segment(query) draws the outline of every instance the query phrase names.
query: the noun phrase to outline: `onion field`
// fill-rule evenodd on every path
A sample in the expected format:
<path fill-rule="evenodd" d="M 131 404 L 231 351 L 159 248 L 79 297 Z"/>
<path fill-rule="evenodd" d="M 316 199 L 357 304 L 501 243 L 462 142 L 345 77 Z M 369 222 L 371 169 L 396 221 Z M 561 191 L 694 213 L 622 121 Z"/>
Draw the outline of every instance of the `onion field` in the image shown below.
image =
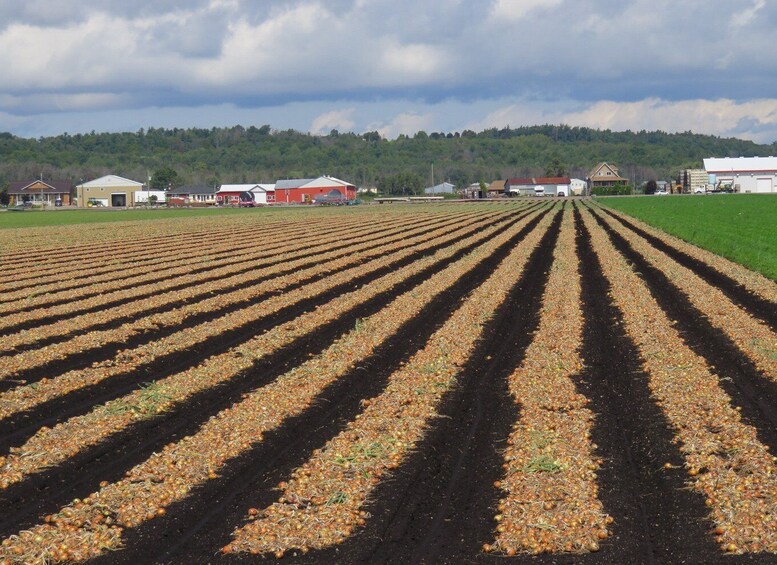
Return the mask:
<path fill-rule="evenodd" d="M 0 264 L 0 507 L 0 563 L 230 563 L 280 559 L 292 563 L 465 563 L 509 560 L 518 563 L 770 563 L 777 559 L 777 283 L 590 200 L 534 199 L 488 202 L 263 213 L 0 232 L 0 245 L 9 250 L 25 237 L 24 253 L 6 253 Z"/>

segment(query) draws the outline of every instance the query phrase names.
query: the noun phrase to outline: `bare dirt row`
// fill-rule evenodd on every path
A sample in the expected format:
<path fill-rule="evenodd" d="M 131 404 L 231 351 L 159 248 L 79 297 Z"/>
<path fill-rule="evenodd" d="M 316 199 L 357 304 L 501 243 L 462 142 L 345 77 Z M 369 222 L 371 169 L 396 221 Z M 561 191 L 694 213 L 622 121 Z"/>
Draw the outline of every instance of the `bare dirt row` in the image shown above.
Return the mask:
<path fill-rule="evenodd" d="M 292 563 L 472 562 L 504 560 L 531 563 L 770 563 L 777 552 L 777 401 L 768 282 L 756 278 L 742 295 L 746 274 L 598 206 L 567 201 L 526 206 L 442 206 L 422 226 L 400 213 L 368 233 L 389 234 L 381 251 L 366 239 L 352 242 L 354 255 L 365 257 L 348 268 L 346 247 L 331 257 L 332 269 L 292 290 L 302 278 L 278 276 L 279 293 L 202 324 L 204 341 L 166 341 L 154 355 L 182 356 L 169 366 L 139 363 L 123 374 L 108 363 L 39 381 L 39 400 L 11 396 L 23 388 L 6 391 L 9 413 L 0 423 L 5 446 L 24 444 L 0 460 L 0 504 L 16 511 L 0 518 L 0 562 L 247 562 L 276 557 Z M 252 276 L 270 275 L 274 266 L 263 266 Z M 44 390 L 57 380 L 70 388 Z"/>
<path fill-rule="evenodd" d="M 500 236 L 494 239 L 494 241 L 489 243 L 487 247 L 492 247 L 498 245 L 501 240 L 506 242 L 500 245 L 502 249 L 508 249 L 512 245 L 507 243 L 514 239 L 520 234 L 516 234 L 516 228 L 512 228 L 511 230 Z M 461 264 L 457 263 L 452 264 L 452 268 L 460 269 L 466 267 L 467 261 L 473 261 L 476 257 L 471 258 L 466 261 L 461 262 Z M 426 285 L 432 289 L 436 286 L 434 281 Z M 428 291 L 419 295 L 422 296 L 424 301 L 428 295 Z M 454 281 L 458 280 L 459 276 L 454 276 L 449 280 Z M 201 454 L 202 450 L 198 450 L 197 453 Z"/>
<path fill-rule="evenodd" d="M 131 324 L 138 320 L 141 330 L 170 324 L 165 318 L 178 311 L 179 324 L 184 313 L 207 310 L 201 305 L 219 302 L 224 309 L 231 303 L 236 305 L 250 297 L 257 299 L 274 291 L 269 281 L 273 279 L 282 284 L 282 277 L 300 272 L 315 273 L 325 272 L 326 262 L 347 259 L 353 263 L 390 248 L 390 244 L 408 239 L 422 241 L 424 236 L 434 237 L 455 225 L 454 221 L 441 223 L 431 222 L 424 226 L 402 225 L 392 229 L 371 231 L 362 227 L 359 243 L 346 242 L 338 245 L 339 236 L 303 252 L 280 254 L 271 260 L 259 261 L 257 257 L 237 261 L 237 266 L 207 269 L 204 275 L 189 275 L 169 278 L 161 285 L 148 285 L 119 294 L 121 298 L 112 298 L 117 294 L 101 295 L 94 305 L 85 309 L 80 301 L 56 308 L 56 314 L 49 308 L 42 308 L 34 314 L 26 313 L 15 316 L 20 320 L 3 339 L 3 356 L 14 354 L 14 359 L 5 361 L 14 369 L 22 369 L 37 356 L 47 362 L 57 358 L 57 349 L 49 346 L 57 343 L 62 351 L 84 351 L 83 345 L 65 343 L 69 338 L 80 337 L 94 347 L 100 341 L 98 332 L 123 328 L 125 332 L 138 333 Z M 14 374 L 8 367 L 2 367 L 3 372 L 8 375 Z M 32 349 L 40 350 L 26 355 L 17 354 Z M 8 316 L 8 323 L 12 322 L 13 316 Z"/>

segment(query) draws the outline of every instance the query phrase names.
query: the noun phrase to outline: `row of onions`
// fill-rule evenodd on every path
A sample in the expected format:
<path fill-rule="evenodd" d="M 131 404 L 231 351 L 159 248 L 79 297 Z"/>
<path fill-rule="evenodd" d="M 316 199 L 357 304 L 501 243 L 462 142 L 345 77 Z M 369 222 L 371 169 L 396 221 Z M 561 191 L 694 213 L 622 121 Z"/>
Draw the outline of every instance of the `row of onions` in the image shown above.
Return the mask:
<path fill-rule="evenodd" d="M 179 376 L 182 383 L 192 386 L 212 386 L 224 373 L 247 368 L 250 362 L 284 341 L 284 336 L 306 331 L 337 316 L 342 310 L 400 282 L 412 274 L 454 253 L 471 242 L 482 243 L 477 249 L 428 279 L 414 290 L 401 295 L 379 312 L 363 320 L 320 354 L 268 384 L 246 395 L 242 401 L 212 417 L 197 433 L 167 447 L 127 473 L 126 479 L 102 485 L 101 489 L 47 517 L 43 523 L 5 539 L 0 547 L 0 557 L 19 562 L 38 560 L 83 560 L 120 546 L 123 530 L 165 513 L 166 506 L 185 497 L 194 486 L 217 478 L 220 468 L 229 460 L 262 441 L 263 434 L 275 428 L 287 418 L 304 411 L 324 388 L 352 368 L 420 311 L 432 296 L 451 286 L 530 221 L 527 217 L 506 231 L 499 223 L 485 228 L 475 236 L 420 260 L 405 268 L 380 279 L 367 288 L 357 290 L 333 301 L 327 306 L 306 314 L 284 329 L 278 328 L 239 349 L 250 358 L 213 358 L 200 367 Z M 504 279 L 516 263 L 512 261 L 494 276 L 491 285 L 477 290 L 478 300 L 468 299 L 467 314 L 479 320 L 484 309 L 490 311 L 497 306 Z M 536 245 L 539 236 L 540 228 L 530 236 Z M 526 256 L 523 245 L 514 253 Z M 450 359 L 453 364 L 461 362 L 458 356 Z M 172 385 L 166 390 L 174 394 L 176 389 Z M 440 377 L 447 383 L 451 374 Z M 441 373 L 452 370 L 441 366 Z M 433 390 L 441 387 L 429 382 Z M 463 321 L 459 315 L 459 331 Z"/>
<path fill-rule="evenodd" d="M 509 378 L 509 389 L 521 412 L 504 450 L 505 474 L 499 485 L 504 492 L 495 516 L 497 522 L 495 543 L 485 545 L 485 550 L 510 555 L 518 553 L 584 553 L 598 550 L 600 541 L 608 537 L 608 526 L 612 520 L 605 512 L 598 498 L 596 472 L 600 464 L 590 439 L 594 416 L 587 406 L 588 400 L 577 391 L 574 378 L 584 365 L 579 352 L 582 342 L 583 318 L 581 307 L 581 288 L 572 209 L 564 211 L 559 242 L 554 251 L 554 261 L 544 295 L 539 326 L 521 364 Z"/>
<path fill-rule="evenodd" d="M 715 526 L 714 534 L 722 550 L 731 553 L 777 551 L 777 466 L 767 447 L 758 440 L 756 430 L 742 420 L 739 411 L 719 384 L 720 375 L 686 345 L 677 329 L 650 294 L 644 282 L 612 245 L 606 233 L 595 221 L 590 210 L 582 214 L 594 249 L 600 260 L 606 277 L 614 289 L 613 299 L 623 315 L 626 331 L 638 348 L 648 375 L 651 393 L 673 427 L 685 461 L 690 487 L 703 495 Z"/>
<path fill-rule="evenodd" d="M 548 214 L 500 264 L 491 276 L 474 290 L 427 342 L 403 367 L 390 376 L 386 387 L 380 396 L 363 401 L 363 411 L 338 434 L 279 486 L 282 492 L 278 502 L 264 509 L 248 509 L 247 514 L 252 521 L 234 533 L 233 542 L 224 548 L 224 552 L 273 553 L 279 557 L 288 551 L 327 547 L 342 542 L 366 521 L 365 505 L 377 484 L 388 477 L 419 443 L 435 415 L 443 395 L 455 385 L 461 368 L 476 346 L 488 321 L 522 273 L 529 257 L 551 224 L 554 214 Z M 487 252 L 484 245 L 480 253 Z"/>
<path fill-rule="evenodd" d="M 0 457 L 0 489 L 22 480 L 30 474 L 64 461 L 69 457 L 119 431 L 136 419 L 152 417 L 202 390 L 227 381 L 238 373 L 247 369 L 257 360 L 278 350 L 294 339 L 306 334 L 327 321 L 335 320 L 344 312 L 378 292 L 389 289 L 430 264 L 422 260 L 372 282 L 369 286 L 342 295 L 321 308 L 316 309 L 225 352 L 218 352 L 197 366 L 156 381 L 149 387 L 140 388 L 125 396 L 98 407 L 86 415 L 72 418 L 51 428 L 43 427 L 22 446 L 16 448 L 4 459 Z M 218 334 L 246 321 L 264 316 L 305 298 L 345 284 L 355 276 L 380 268 L 395 259 L 439 243 L 440 239 L 433 239 L 348 269 L 294 291 L 276 296 L 263 302 L 196 328 L 185 330 L 174 342 L 172 336 L 131 352 L 127 363 L 133 363 L 143 355 L 163 354 L 173 347 L 185 347 L 210 335 Z M 39 403 L 44 396 L 57 395 L 127 370 L 120 364 L 95 370 L 89 369 L 41 383 L 34 389 Z M 500 228 L 498 223 L 492 226 L 482 225 L 482 232 L 446 250 L 447 255 L 464 245 L 480 241 Z M 472 226 L 467 223 L 454 232 L 437 234 L 443 241 Z M 23 403 L 16 397 L 16 403 L 8 403 L 9 410 L 18 409 Z M 327 266 L 335 269 L 335 261 Z M 418 243 L 410 240 L 406 244 Z"/>
<path fill-rule="evenodd" d="M 110 343 L 120 344 L 136 332 L 167 326 L 177 327 L 189 316 L 232 304 L 237 300 L 273 291 L 282 292 L 286 286 L 314 274 L 334 272 L 341 268 L 345 273 L 333 275 L 312 285 L 276 296 L 245 309 L 222 316 L 216 320 L 178 331 L 168 336 L 131 349 L 121 351 L 112 359 L 74 370 L 24 386 L 20 386 L 0 394 L 0 418 L 4 418 L 85 386 L 92 385 L 152 361 L 161 355 L 188 347 L 235 325 L 248 323 L 310 296 L 311 290 L 321 292 L 348 281 L 356 272 L 364 273 L 381 267 L 380 254 L 394 250 L 384 260 L 395 259 L 453 238 L 462 231 L 487 225 L 502 215 L 475 220 L 462 217 L 456 229 L 446 223 L 432 233 L 433 239 L 428 241 L 428 234 L 413 238 L 411 230 L 399 237 L 400 241 L 382 242 L 378 247 L 369 241 L 358 247 L 364 247 L 362 253 L 351 254 L 250 287 L 237 293 L 218 293 L 205 300 L 102 332 L 90 332 L 63 343 L 11 357 L 0 358 L 0 363 L 6 375 L 52 358 L 57 355 L 64 355 L 71 350 L 82 350 Z M 359 262 L 372 256 L 379 258 L 360 266 Z M 286 269 L 291 263 L 282 264 Z"/>
<path fill-rule="evenodd" d="M 31 349 L 10 357 L 0 358 L 0 372 L 8 378 L 21 369 L 27 369 L 65 356 L 72 351 L 82 352 L 90 348 L 104 345 L 110 339 L 120 344 L 139 332 L 171 325 L 181 325 L 191 314 L 228 306 L 236 301 L 244 300 L 281 289 L 289 283 L 290 276 L 277 276 L 292 269 L 300 269 L 294 274 L 298 279 L 330 270 L 333 262 L 339 259 L 338 268 L 388 251 L 392 246 L 428 228 L 424 226 L 401 226 L 397 229 L 370 232 L 367 226 L 361 226 L 361 231 L 366 231 L 358 243 L 345 250 L 325 251 L 338 239 L 318 241 L 312 237 L 309 243 L 320 250 L 320 265 L 311 267 L 309 255 L 295 260 L 295 254 L 284 254 L 283 260 L 262 269 L 245 273 L 230 274 L 241 269 L 245 269 L 245 265 L 224 267 L 193 275 L 175 277 L 152 287 L 159 290 L 153 296 L 94 313 L 78 315 L 79 304 L 69 304 L 56 308 L 73 312 L 60 321 L 4 336 L 2 349 L 7 351 L 19 346 L 32 344 L 47 337 L 79 332 L 76 337 L 41 349 Z M 91 331 L 91 327 L 124 316 L 136 316 L 137 320 L 106 331 Z M 142 316 L 143 313 L 164 306 L 172 300 L 185 300 L 185 305 L 161 313 Z M 148 286 L 121 292 L 130 295 L 149 291 Z M 166 292 L 164 288 L 172 285 L 189 284 L 187 288 Z M 249 284 L 253 280 L 257 283 L 238 291 L 230 290 L 232 286 Z M 451 228 L 455 223 L 443 222 L 440 229 Z M 50 315 L 51 310 L 44 310 L 36 315 Z M 220 278 L 207 282 L 199 281 L 215 276 Z M 262 280 L 273 276 L 277 277 L 268 281 Z"/>
<path fill-rule="evenodd" d="M 773 380 L 777 380 L 777 335 L 764 323 L 756 319 L 740 307 L 732 303 L 721 290 L 709 284 L 691 270 L 684 267 L 617 222 L 600 215 L 612 230 L 619 234 L 650 264 L 661 271 L 688 299 L 693 306 L 736 344 L 738 348 L 750 358 L 763 373 Z"/>

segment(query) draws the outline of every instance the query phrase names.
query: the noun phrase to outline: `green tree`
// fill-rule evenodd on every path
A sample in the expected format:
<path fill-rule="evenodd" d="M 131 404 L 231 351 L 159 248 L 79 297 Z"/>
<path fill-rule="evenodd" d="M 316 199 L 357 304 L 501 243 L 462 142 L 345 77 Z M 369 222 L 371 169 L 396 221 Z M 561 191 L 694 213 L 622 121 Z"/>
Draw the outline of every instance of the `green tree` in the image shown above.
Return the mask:
<path fill-rule="evenodd" d="M 0 205 L 7 206 L 10 202 L 10 196 L 8 192 L 7 186 L 4 186 L 2 190 L 0 192 Z"/>
<path fill-rule="evenodd" d="M 548 177 L 562 177 L 566 176 L 566 170 L 558 157 L 554 157 L 546 166 L 545 171 L 545 175 Z"/>
<path fill-rule="evenodd" d="M 166 166 L 155 171 L 152 176 L 150 183 L 150 188 L 161 190 L 163 190 L 180 186 L 180 178 L 178 172 L 171 167 Z"/>

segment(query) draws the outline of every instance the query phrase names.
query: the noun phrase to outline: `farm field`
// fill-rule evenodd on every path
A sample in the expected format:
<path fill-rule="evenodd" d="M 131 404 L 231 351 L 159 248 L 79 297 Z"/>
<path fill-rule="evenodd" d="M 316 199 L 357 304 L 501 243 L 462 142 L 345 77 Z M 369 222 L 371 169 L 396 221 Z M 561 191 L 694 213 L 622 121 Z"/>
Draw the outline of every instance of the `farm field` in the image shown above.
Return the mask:
<path fill-rule="evenodd" d="M 155 220 L 175 218 L 196 218 L 216 216 L 227 216 L 262 213 L 272 213 L 270 209 L 255 210 L 251 209 L 227 208 L 210 208 L 170 209 L 138 209 L 122 210 L 100 209 L 68 209 L 40 210 L 32 209 L 21 212 L 0 210 L 0 229 L 14 229 L 31 227 L 59 226 L 80 224 L 126 222 L 134 222 L 146 220 Z"/>
<path fill-rule="evenodd" d="M 268 558 L 293 563 L 473 563 L 774 563 L 777 544 L 777 283 L 615 210 L 590 200 L 521 199 L 495 202 L 362 207 L 0 230 L 0 249 L 13 249 L 24 239 L 24 252 L 5 255 L 0 269 L 0 505 L 8 510 L 0 516 L 0 563 L 246 563 Z"/>
<path fill-rule="evenodd" d="M 777 197 L 769 194 L 711 194 L 662 197 L 652 196 L 641 198 L 608 198 L 601 201 L 603 205 L 622 211 L 668 233 L 746 266 L 765 275 L 773 280 L 777 279 Z"/>

